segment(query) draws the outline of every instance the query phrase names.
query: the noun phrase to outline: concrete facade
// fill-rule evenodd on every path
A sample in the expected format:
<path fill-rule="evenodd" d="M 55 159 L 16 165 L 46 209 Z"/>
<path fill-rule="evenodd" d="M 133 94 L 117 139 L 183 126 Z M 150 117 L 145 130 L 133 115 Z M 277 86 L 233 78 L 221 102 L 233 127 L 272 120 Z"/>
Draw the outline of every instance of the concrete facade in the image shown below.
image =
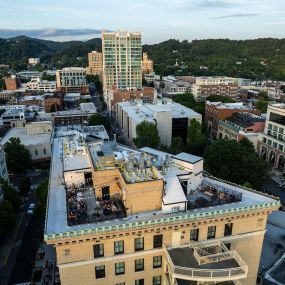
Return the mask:
<path fill-rule="evenodd" d="M 186 144 L 187 137 L 187 130 L 191 120 L 195 119 L 201 123 L 202 117 L 201 115 L 186 107 L 177 103 L 172 102 L 172 100 L 168 98 L 164 98 L 163 100 L 159 99 L 154 100 L 152 103 L 145 103 L 141 100 L 136 100 L 129 102 L 121 102 L 116 105 L 116 118 L 119 125 L 120 126 L 125 137 L 132 143 L 134 138 L 136 138 L 136 128 L 141 122 L 146 121 L 156 124 L 160 137 L 161 143 L 168 146 L 172 144 L 172 139 L 177 136 L 181 137 Z"/>
<path fill-rule="evenodd" d="M 273 104 L 268 106 L 265 127 L 264 132 L 259 134 L 258 148 L 258 152 L 261 157 L 266 160 L 271 164 L 274 169 L 278 169 L 279 171 L 284 172 L 285 171 L 284 167 L 285 163 L 285 139 L 284 135 L 285 123 L 285 104 L 281 103 L 282 104 Z"/>
<path fill-rule="evenodd" d="M 86 71 L 84 68 L 76 67 L 67 67 L 69 68 L 64 68 L 61 70 L 57 70 L 56 73 L 56 86 L 58 91 L 60 91 L 65 94 L 71 92 L 78 92 L 82 94 L 88 94 L 89 92 L 89 88 L 86 81 L 85 74 L 86 76 Z"/>
<path fill-rule="evenodd" d="M 51 142 L 50 142 L 52 130 L 52 126 L 51 122 L 34 122 L 27 124 L 23 127 L 15 127 L 9 130 L 9 132 L 1 139 L 1 144 L 4 144 L 8 141 L 13 137 L 19 138 L 21 142 L 29 151 L 31 155 L 33 162 L 37 162 L 49 160 L 51 156 Z"/>

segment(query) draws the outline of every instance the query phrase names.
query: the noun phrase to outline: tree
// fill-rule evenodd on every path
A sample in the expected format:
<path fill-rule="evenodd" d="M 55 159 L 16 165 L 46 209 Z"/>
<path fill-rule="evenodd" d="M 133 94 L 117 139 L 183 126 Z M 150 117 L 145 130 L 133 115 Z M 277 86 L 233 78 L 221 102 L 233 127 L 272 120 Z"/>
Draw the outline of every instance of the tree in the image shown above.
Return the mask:
<path fill-rule="evenodd" d="M 217 177 L 242 185 L 252 185 L 255 189 L 260 189 L 263 182 L 267 175 L 270 168 L 267 162 L 258 157 L 257 153 L 255 152 L 252 144 L 247 140 L 243 140 L 239 143 L 234 140 L 217 140 L 207 147 L 204 156 L 205 168 L 208 172 Z"/>
<path fill-rule="evenodd" d="M 9 185 L 6 180 L 1 179 L 0 182 L 1 188 L 3 191 L 4 195 L 4 199 L 10 202 L 12 206 L 13 211 L 15 212 L 19 211 L 21 203 L 21 198 L 16 189 Z"/>
<path fill-rule="evenodd" d="M 46 179 L 38 186 L 36 190 L 37 204 L 37 211 L 40 213 L 44 214 L 46 211 L 47 202 L 48 192 L 48 183 L 49 183 L 48 179 Z"/>
<path fill-rule="evenodd" d="M 7 165 L 9 172 L 11 172 L 15 174 L 21 174 L 26 170 L 31 168 L 32 163 L 31 159 L 31 155 L 24 145 L 21 144 L 19 138 L 12 137 L 5 145 L 5 149 Z"/>
<path fill-rule="evenodd" d="M 206 100 L 211 102 L 215 102 L 230 103 L 235 103 L 236 101 L 229 97 L 220 95 L 211 95 L 207 97 Z"/>
<path fill-rule="evenodd" d="M 187 140 L 187 151 L 190 153 L 197 155 L 203 155 L 205 148 L 208 143 L 208 140 L 206 135 L 202 133 L 202 127 L 200 123 L 200 122 L 193 118 L 190 122 L 190 126 L 188 127 Z"/>
<path fill-rule="evenodd" d="M 93 83 L 95 86 L 97 92 L 101 93 L 102 91 L 102 84 L 100 80 L 99 75 L 86 75 L 86 79 L 87 83 Z"/>
<path fill-rule="evenodd" d="M 10 202 L 6 200 L 0 202 L 0 240 L 4 239 L 3 238 L 7 233 L 9 231 L 12 229 L 15 223 L 15 218 L 13 212 L 13 208 Z"/>
<path fill-rule="evenodd" d="M 22 177 L 20 178 L 20 182 L 19 189 L 21 194 L 24 195 L 28 193 L 30 189 L 30 181 L 29 177 Z"/>
<path fill-rule="evenodd" d="M 160 143 L 160 138 L 158 132 L 157 127 L 154 123 L 146 122 L 148 121 L 143 121 L 143 122 L 136 126 L 136 137 L 133 141 L 135 145 L 139 148 L 144 147 L 158 148 Z"/>
<path fill-rule="evenodd" d="M 255 107 L 263 113 L 266 113 L 267 111 L 268 103 L 269 102 L 263 99 L 261 99 L 255 102 Z"/>
<path fill-rule="evenodd" d="M 110 124 L 107 118 L 101 115 L 102 114 L 95 113 L 97 114 L 92 115 L 89 120 L 89 124 L 90 126 L 99 125 L 103 125 L 106 129 L 110 129 Z"/>
<path fill-rule="evenodd" d="M 172 143 L 168 150 L 169 152 L 173 154 L 177 154 L 183 151 L 184 146 L 182 138 L 178 137 L 174 137 L 176 138 L 173 138 Z"/>
<path fill-rule="evenodd" d="M 190 108 L 199 113 L 203 115 L 201 116 L 204 116 L 205 110 L 205 102 L 197 102 L 194 97 L 193 94 L 189 93 L 185 93 L 183 94 L 176 94 L 178 95 L 174 96 L 173 101 L 181 104 L 187 107 L 188 108 Z"/>

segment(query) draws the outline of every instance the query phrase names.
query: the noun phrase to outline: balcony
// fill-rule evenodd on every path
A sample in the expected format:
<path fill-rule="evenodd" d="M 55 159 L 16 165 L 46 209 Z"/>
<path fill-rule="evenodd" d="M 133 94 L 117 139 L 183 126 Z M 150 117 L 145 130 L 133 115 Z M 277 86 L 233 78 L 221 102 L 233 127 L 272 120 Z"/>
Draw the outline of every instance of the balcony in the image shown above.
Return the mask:
<path fill-rule="evenodd" d="M 234 250 L 229 251 L 225 245 L 220 241 L 214 240 L 216 241 L 195 242 L 191 242 L 188 244 L 177 247 L 164 247 L 164 253 L 167 265 L 167 269 L 166 276 L 168 276 L 170 284 L 190 284 L 188 285 L 197 284 L 194 282 L 205 282 L 205 284 L 219 282 L 227 282 L 232 281 L 232 283 L 224 283 L 227 284 L 239 284 L 239 280 L 247 277 L 248 270 L 248 266 L 242 259 L 238 253 Z"/>

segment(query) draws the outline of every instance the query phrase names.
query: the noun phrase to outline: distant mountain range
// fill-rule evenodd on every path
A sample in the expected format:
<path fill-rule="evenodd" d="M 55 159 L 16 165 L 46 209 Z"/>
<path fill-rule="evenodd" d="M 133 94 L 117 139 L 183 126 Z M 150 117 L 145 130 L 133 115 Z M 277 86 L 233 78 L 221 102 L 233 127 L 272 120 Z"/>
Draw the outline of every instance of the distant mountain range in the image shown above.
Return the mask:
<path fill-rule="evenodd" d="M 69 66 L 71 65 L 82 66 L 87 64 L 87 53 L 93 50 L 101 50 L 101 38 L 96 38 L 86 41 L 73 41 L 59 42 L 34 38 L 30 38 L 23 35 L 18 36 L 7 39 L 0 39 L 0 64 L 8 64 L 17 70 L 26 68 L 27 59 L 30 57 L 40 57 L 42 62 L 56 67 Z"/>
<path fill-rule="evenodd" d="M 156 44 L 143 46 L 143 50 L 146 51 L 154 62 L 155 71 L 159 74 L 164 75 L 185 75 L 192 74 L 197 76 L 206 75 L 224 75 L 237 77 L 250 78 L 256 80 L 268 79 L 285 80 L 285 39 L 281 39 L 263 38 L 265 39 L 243 40 L 215 39 L 201 40 L 195 40 L 191 42 L 172 39 Z M 61 68 L 65 66 L 87 66 L 87 53 L 93 50 L 101 51 L 101 38 L 94 38 L 87 41 L 70 41 L 62 42 L 32 38 L 23 35 L 5 39 L 0 37 L 0 64 L 8 64 L 17 70 L 26 69 L 28 57 L 41 57 L 41 62 L 51 67 Z"/>
<path fill-rule="evenodd" d="M 0 38 L 6 38 L 17 37 L 18 35 L 22 35 L 33 38 L 44 39 L 50 39 L 58 37 L 72 37 L 89 36 L 93 37 L 97 35 L 98 37 L 101 33 L 101 30 L 95 29 L 60 29 L 50 28 L 48 29 L 28 29 L 24 30 L 20 29 L 15 30 L 9 29 L 0 29 Z"/>

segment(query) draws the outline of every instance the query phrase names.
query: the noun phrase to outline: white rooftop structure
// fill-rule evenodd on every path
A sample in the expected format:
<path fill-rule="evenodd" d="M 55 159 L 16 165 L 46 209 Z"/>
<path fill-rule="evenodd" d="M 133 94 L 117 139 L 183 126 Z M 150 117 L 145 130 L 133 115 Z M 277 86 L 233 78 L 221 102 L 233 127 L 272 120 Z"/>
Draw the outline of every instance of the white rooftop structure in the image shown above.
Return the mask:
<path fill-rule="evenodd" d="M 155 116 L 155 112 L 171 112 L 172 118 L 183 118 L 188 117 L 195 118 L 200 121 L 201 119 L 201 115 L 193 110 L 173 101 L 167 97 L 163 99 L 157 99 L 152 103 L 144 103 L 140 100 L 121 102 L 117 103 L 128 115 L 130 117 L 135 121 L 139 123 L 145 120 L 150 122 L 154 122 Z"/>
<path fill-rule="evenodd" d="M 114 141 L 110 142 L 100 141 L 89 143 L 80 135 L 80 131 L 72 133 L 66 131 L 66 127 L 58 127 L 53 138 L 53 148 L 48 201 L 48 205 L 45 235 L 45 239 L 53 239 L 57 236 L 67 235 L 71 233 L 86 234 L 94 231 L 101 230 L 105 227 L 119 227 L 123 228 L 128 224 L 147 223 L 151 220 L 181 218 L 200 216 L 208 216 L 234 212 L 247 210 L 275 205 L 279 205 L 278 199 L 264 194 L 216 179 L 203 174 L 203 162 L 202 158 L 183 153 L 174 156 L 170 154 L 149 148 L 143 148 L 139 150 L 134 150 L 118 144 Z M 129 214 L 124 218 L 120 218 L 104 221 L 90 221 L 73 225 L 68 224 L 65 184 L 77 184 L 84 183 L 84 178 L 86 171 L 115 169 L 118 165 L 126 165 L 119 170 L 127 183 L 137 183 L 150 180 L 164 180 L 165 189 L 161 202 L 161 210 Z M 233 200 L 223 203 L 213 203 L 207 207 L 196 207 L 194 201 L 203 195 L 206 197 L 207 193 L 202 191 L 205 187 L 214 187 L 220 191 L 226 191 L 232 195 Z M 139 165 L 142 158 L 147 168 L 137 174 L 128 168 L 133 168 L 131 161 L 136 161 Z M 90 197 L 87 202 L 96 205 L 96 196 Z M 148 176 L 148 172 L 155 173 L 155 176 Z M 102 165 L 99 161 L 105 161 L 107 165 Z M 213 202 L 213 196 L 208 200 Z M 112 156 L 116 164 L 112 163 Z M 135 174 L 134 179 L 129 177 Z M 141 175 L 145 177 L 141 180 Z"/>
<path fill-rule="evenodd" d="M 11 128 L 8 132 L 1 140 L 1 144 L 5 144 L 7 142 L 13 137 L 19 138 L 22 144 L 26 146 L 32 145 L 36 145 L 48 142 L 50 142 L 51 135 L 50 133 L 42 134 L 44 133 L 38 134 L 29 134 L 27 133 L 27 129 L 24 127 L 14 127 L 16 128 Z"/>
<path fill-rule="evenodd" d="M 117 103 L 116 109 L 116 113 L 118 124 L 122 129 L 123 133 L 130 142 L 133 143 L 133 139 L 136 138 L 136 126 L 145 121 L 156 124 L 161 143 L 168 146 L 171 145 L 173 137 L 180 136 L 185 142 L 187 137 L 187 130 L 191 120 L 195 118 L 198 122 L 202 122 L 202 115 L 193 110 L 173 101 L 168 98 L 159 99 L 155 98 L 152 103 L 143 103 L 143 100 L 138 99 L 131 101 L 121 102 Z M 180 127 L 180 131 L 177 135 L 175 126 L 176 122 Z"/>
<path fill-rule="evenodd" d="M 67 93 L 64 97 L 64 101 L 68 101 L 71 102 L 80 100 L 81 96 L 81 94 L 79 93 Z"/>
<path fill-rule="evenodd" d="M 80 103 L 80 108 L 82 111 L 86 111 L 88 112 L 90 111 L 96 113 L 97 110 L 94 104 L 95 103 L 89 102 L 87 103 Z"/>
<path fill-rule="evenodd" d="M 252 109 L 248 106 L 244 105 L 243 104 L 242 102 L 228 103 L 223 103 L 219 101 L 220 102 L 214 102 L 206 101 L 206 104 L 212 106 L 213 106 L 219 109 L 246 109 L 244 110 Z"/>

